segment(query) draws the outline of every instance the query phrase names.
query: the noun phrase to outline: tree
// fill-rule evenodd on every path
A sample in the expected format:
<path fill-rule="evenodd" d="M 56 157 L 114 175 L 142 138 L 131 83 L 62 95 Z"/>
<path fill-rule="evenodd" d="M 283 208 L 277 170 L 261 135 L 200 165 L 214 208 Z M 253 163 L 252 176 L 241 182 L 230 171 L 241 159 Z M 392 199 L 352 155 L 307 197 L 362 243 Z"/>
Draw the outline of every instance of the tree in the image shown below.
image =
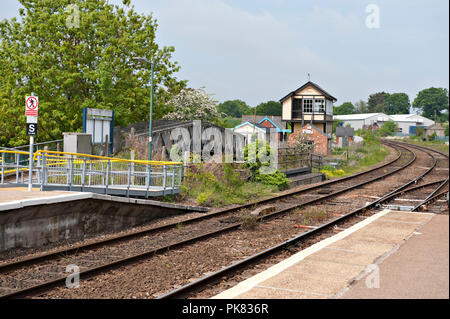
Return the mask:
<path fill-rule="evenodd" d="M 218 105 L 217 109 L 218 111 L 226 114 L 231 117 L 236 118 L 242 117 L 242 115 L 248 113 L 250 110 L 250 108 L 244 101 L 240 100 L 228 100 Z"/>
<path fill-rule="evenodd" d="M 261 103 L 257 106 L 256 107 L 256 114 L 258 115 L 277 116 L 281 116 L 282 111 L 282 107 L 281 103 L 274 101 L 267 101 L 269 102 Z"/>
<path fill-rule="evenodd" d="M 160 47 L 155 41 L 157 26 L 157 21 L 150 15 L 137 14 L 129 4 L 129 0 L 123 0 L 124 6 L 111 5 L 105 0 L 86 0 L 80 1 L 56 0 L 19 0 L 24 8 L 20 9 L 20 23 L 17 18 L 0 21 L 0 112 L 2 119 L 0 123 L 0 145 L 15 146 L 27 143 L 24 109 L 25 97 L 33 92 L 39 97 L 39 128 L 38 141 L 60 139 L 63 132 L 82 131 L 82 111 L 83 107 L 111 109 L 115 111 L 115 124 L 122 126 L 148 118 L 150 99 L 150 66 L 139 64 L 131 58 L 140 56 L 156 63 L 155 76 L 154 118 L 161 118 L 167 111 L 166 101 L 186 85 L 186 81 L 178 81 L 174 75 L 180 68 L 172 59 L 174 47 Z"/>
<path fill-rule="evenodd" d="M 333 113 L 334 115 L 338 115 L 353 114 L 355 110 L 355 109 L 354 105 L 350 102 L 346 102 L 341 105 L 336 107 L 334 107 Z"/>
<path fill-rule="evenodd" d="M 409 110 L 411 106 L 410 102 L 409 97 L 406 93 L 395 93 L 388 95 L 386 98 L 386 104 L 385 113 L 390 115 L 391 114 L 409 114 Z"/>
<path fill-rule="evenodd" d="M 368 109 L 369 113 L 381 112 L 381 113 L 385 112 L 386 104 L 386 100 L 389 95 L 388 93 L 384 92 L 379 92 L 373 94 L 369 96 L 368 103 Z"/>
<path fill-rule="evenodd" d="M 179 91 L 181 92 L 168 102 L 172 109 L 172 111 L 163 117 L 164 119 L 184 121 L 195 120 L 202 120 L 214 122 L 218 118 L 225 116 L 217 111 L 217 102 L 212 99 L 210 95 L 205 92 L 203 88 L 198 89 L 186 88 Z"/>
<path fill-rule="evenodd" d="M 448 90 L 444 88 L 440 88 L 430 87 L 432 88 L 425 89 L 419 92 L 417 96 L 413 102 L 413 107 L 421 111 L 421 115 L 430 119 L 434 119 L 436 113 L 437 121 L 441 120 L 445 121 L 448 116 L 441 111 L 447 110 L 449 105 L 448 100 Z"/>
<path fill-rule="evenodd" d="M 398 129 L 398 125 L 393 121 L 388 121 L 384 123 L 383 124 L 377 131 L 377 135 L 383 137 L 387 136 L 391 136 L 395 134 L 395 131 L 396 133 Z"/>
<path fill-rule="evenodd" d="M 365 113 L 369 113 L 368 104 L 368 103 L 362 100 L 359 100 L 361 101 L 355 103 L 355 113 L 358 114 Z"/>

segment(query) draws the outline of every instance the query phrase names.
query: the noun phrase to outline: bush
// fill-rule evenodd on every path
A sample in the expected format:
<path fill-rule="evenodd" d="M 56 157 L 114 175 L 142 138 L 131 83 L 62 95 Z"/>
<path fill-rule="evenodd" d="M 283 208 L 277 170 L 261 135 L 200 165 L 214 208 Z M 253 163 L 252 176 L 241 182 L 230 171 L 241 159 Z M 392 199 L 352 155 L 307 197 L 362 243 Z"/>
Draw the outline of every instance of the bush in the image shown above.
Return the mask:
<path fill-rule="evenodd" d="M 377 130 L 377 134 L 375 135 L 382 137 L 390 136 L 394 135 L 398 128 L 397 124 L 393 121 L 387 121 Z"/>
<path fill-rule="evenodd" d="M 279 190 L 283 190 L 288 188 L 290 182 L 286 175 L 278 170 L 275 173 L 271 174 L 257 174 L 255 177 L 255 181 L 263 183 L 263 184 L 277 187 Z"/>
<path fill-rule="evenodd" d="M 432 134 L 427 137 L 428 141 L 434 141 L 436 136 L 437 136 L 436 132 L 433 132 Z"/>
<path fill-rule="evenodd" d="M 289 180 L 286 175 L 277 170 L 272 173 L 264 173 L 265 170 L 269 170 L 271 165 L 274 159 L 273 154 L 270 147 L 267 142 L 260 140 L 256 140 L 256 141 L 245 146 L 244 151 L 244 158 L 246 162 L 246 166 L 250 169 L 251 175 L 250 177 L 252 181 L 260 182 L 260 183 L 271 186 L 276 186 L 280 190 L 286 189 L 289 185 Z M 265 157 L 262 162 L 260 157 L 261 153 Z"/>
<path fill-rule="evenodd" d="M 181 187 L 181 196 L 185 198 L 190 198 L 195 200 L 198 204 L 208 206 L 220 206 L 232 204 L 242 204 L 254 198 L 270 195 L 276 187 L 256 182 L 251 182 L 247 183 L 233 167 L 232 164 L 215 164 L 214 167 L 208 167 L 204 164 L 200 164 L 191 167 L 188 171 Z M 213 170 L 214 174 L 210 171 L 207 169 Z"/>
<path fill-rule="evenodd" d="M 356 131 L 355 130 L 355 135 L 363 137 L 363 145 L 380 144 L 380 141 L 376 136 L 373 130 L 366 130 L 360 129 Z"/>

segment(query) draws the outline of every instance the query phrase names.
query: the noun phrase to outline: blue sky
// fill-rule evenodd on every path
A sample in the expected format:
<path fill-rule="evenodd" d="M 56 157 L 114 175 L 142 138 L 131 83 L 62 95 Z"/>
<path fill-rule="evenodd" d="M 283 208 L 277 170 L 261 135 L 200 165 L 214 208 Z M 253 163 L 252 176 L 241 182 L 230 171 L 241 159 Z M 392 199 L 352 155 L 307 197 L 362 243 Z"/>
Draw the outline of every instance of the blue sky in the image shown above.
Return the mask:
<path fill-rule="evenodd" d="M 359 0 L 323 1 L 264 0 L 131 0 L 138 12 L 148 14 L 152 12 L 158 21 L 158 42 L 163 45 L 173 45 L 175 49 L 174 58 L 182 67 L 177 77 L 187 79 L 190 87 L 198 88 L 202 86 L 220 102 L 230 99 L 242 99 L 252 106 L 268 100 L 278 100 L 307 81 L 309 72 L 312 80 L 338 99 L 337 106 L 346 101 L 356 102 L 361 99 L 366 100 L 370 94 L 381 91 L 407 93 L 412 101 L 420 90 L 430 87 L 449 87 L 449 2 L 445 0 L 430 0 L 426 1 L 410 0 L 365 1 Z M 15 17 L 20 6 L 17 0 L 1 0 L 0 19 Z M 371 13 L 365 12 L 368 4 L 376 4 L 379 9 L 380 28 L 367 28 L 365 21 Z M 109 2 L 119 4 L 122 0 L 111 0 Z"/>

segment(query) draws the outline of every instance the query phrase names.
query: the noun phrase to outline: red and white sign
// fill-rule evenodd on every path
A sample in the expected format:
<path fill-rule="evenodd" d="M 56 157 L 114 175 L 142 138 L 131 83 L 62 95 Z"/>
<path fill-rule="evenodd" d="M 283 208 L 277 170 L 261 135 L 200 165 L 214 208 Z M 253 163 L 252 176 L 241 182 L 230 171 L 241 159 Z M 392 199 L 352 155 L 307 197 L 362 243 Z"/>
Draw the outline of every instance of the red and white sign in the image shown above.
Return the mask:
<path fill-rule="evenodd" d="M 26 106 L 25 115 L 30 116 L 38 116 L 38 97 L 34 96 L 27 96 L 26 99 Z"/>

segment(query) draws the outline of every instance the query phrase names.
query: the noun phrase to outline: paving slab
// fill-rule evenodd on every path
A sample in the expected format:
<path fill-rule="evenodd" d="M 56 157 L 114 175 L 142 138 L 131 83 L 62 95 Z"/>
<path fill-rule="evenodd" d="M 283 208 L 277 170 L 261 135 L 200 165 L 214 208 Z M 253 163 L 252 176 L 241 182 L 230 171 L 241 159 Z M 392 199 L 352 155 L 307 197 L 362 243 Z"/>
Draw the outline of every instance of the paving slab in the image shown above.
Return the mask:
<path fill-rule="evenodd" d="M 365 265 L 370 264 L 376 259 L 378 255 L 364 252 L 353 251 L 349 250 L 327 247 L 324 248 L 308 258 L 312 260 L 327 261 L 332 261 L 338 263 L 342 266 L 343 265 L 356 265 Z"/>
<path fill-rule="evenodd" d="M 0 190 L 0 203 L 4 203 L 14 201 L 28 199 L 32 199 L 46 197 L 50 197 L 69 194 L 74 194 L 74 192 L 62 191 L 41 191 L 35 187 L 32 191 L 28 191 L 27 187 L 12 187 L 8 188 L 2 187 Z"/>
<path fill-rule="evenodd" d="M 390 298 L 401 299 L 405 298 L 412 299 L 449 299 L 449 215 L 435 215 L 431 220 L 416 232 L 401 246 L 378 265 L 378 285 L 370 289 L 366 284 L 367 278 L 375 273 L 369 274 L 348 288 L 340 297 L 347 299 L 383 299 Z"/>
<path fill-rule="evenodd" d="M 283 289 L 275 289 L 271 287 L 266 287 L 258 286 L 249 291 L 245 292 L 238 297 L 241 299 L 312 299 L 310 298 L 319 299 L 325 299 L 328 297 L 327 295 L 302 292 L 297 290 Z"/>

